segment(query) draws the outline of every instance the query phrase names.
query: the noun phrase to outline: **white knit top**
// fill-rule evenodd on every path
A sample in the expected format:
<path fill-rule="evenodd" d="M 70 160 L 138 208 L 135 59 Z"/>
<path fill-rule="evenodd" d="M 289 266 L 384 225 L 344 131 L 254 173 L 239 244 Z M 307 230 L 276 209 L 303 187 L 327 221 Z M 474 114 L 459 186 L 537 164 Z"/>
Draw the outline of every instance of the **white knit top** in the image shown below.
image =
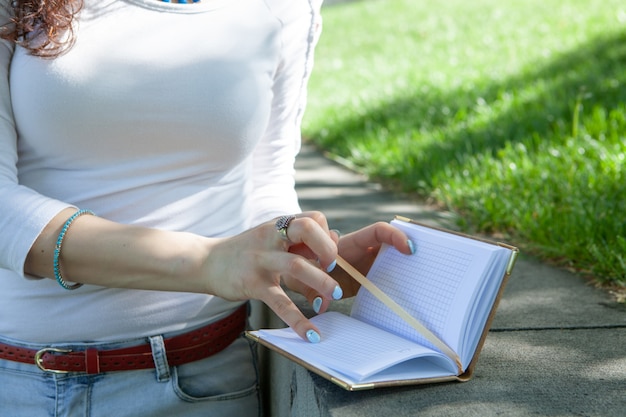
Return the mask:
<path fill-rule="evenodd" d="M 204 0 L 195 4 L 174 4 L 153 0 L 86 0 L 76 25 L 76 43 L 67 53 L 53 60 L 33 57 L 3 40 L 0 44 L 0 336 L 35 342 L 116 340 L 180 330 L 216 317 L 235 305 L 208 295 L 113 289 L 86 285 L 75 291 L 64 290 L 53 280 L 23 276 L 24 257 L 42 229 L 60 210 L 69 206 L 90 209 L 109 220 L 170 230 L 188 231 L 207 236 L 230 236 L 277 215 L 299 211 L 294 185 L 293 161 L 300 145 L 300 127 L 313 51 L 320 30 L 319 1 L 305 0 Z M 1 0 L 0 21 L 6 21 L 9 0 Z"/>

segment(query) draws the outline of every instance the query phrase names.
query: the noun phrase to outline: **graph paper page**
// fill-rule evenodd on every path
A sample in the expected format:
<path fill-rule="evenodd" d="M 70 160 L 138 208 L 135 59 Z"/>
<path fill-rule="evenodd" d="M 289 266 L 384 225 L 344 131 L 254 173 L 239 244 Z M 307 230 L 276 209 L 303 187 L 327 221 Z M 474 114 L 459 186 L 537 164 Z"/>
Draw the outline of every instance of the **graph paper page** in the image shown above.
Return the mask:
<path fill-rule="evenodd" d="M 405 255 L 388 246 L 383 246 L 367 277 L 384 292 L 442 340 L 456 352 L 461 353 L 461 331 L 474 301 L 474 297 L 481 285 L 485 271 L 493 270 L 489 266 L 499 248 L 496 246 L 406 222 L 395 220 L 391 223 L 404 231 L 415 244 L 417 252 L 413 255 Z M 435 348 L 427 340 L 368 291 L 361 287 L 354 302 L 351 315 L 358 319 L 430 347 Z"/>
<path fill-rule="evenodd" d="M 310 319 L 319 328 L 322 335 L 322 341 L 316 345 L 302 340 L 291 328 L 263 330 L 253 332 L 262 338 L 291 354 L 328 372 L 338 372 L 348 376 L 356 381 L 361 381 L 396 364 L 411 360 L 424 359 L 421 374 L 412 367 L 403 378 L 448 376 L 456 374 L 456 365 L 448 358 L 442 354 L 359 321 L 337 312 L 327 312 Z M 395 370 L 399 372 L 401 367 Z"/>

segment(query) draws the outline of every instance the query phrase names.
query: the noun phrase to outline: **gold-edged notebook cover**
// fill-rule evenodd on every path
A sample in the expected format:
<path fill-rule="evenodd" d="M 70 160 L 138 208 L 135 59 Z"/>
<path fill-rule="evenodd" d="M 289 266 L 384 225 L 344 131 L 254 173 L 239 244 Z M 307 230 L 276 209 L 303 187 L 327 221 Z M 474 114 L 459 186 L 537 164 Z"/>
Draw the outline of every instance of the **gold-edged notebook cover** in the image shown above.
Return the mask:
<path fill-rule="evenodd" d="M 379 388 L 439 383 L 444 382 L 467 382 L 473 377 L 476 365 L 497 310 L 499 303 L 516 261 L 519 251 L 517 247 L 501 242 L 478 237 L 439 227 L 429 225 L 401 216 L 396 216 L 395 219 L 439 231 L 452 234 L 486 243 L 503 247 L 511 250 L 511 254 L 494 301 L 491 308 L 475 351 L 469 364 L 463 373 L 455 376 L 450 376 L 382 381 L 377 382 L 355 383 L 330 374 L 308 362 L 304 361 L 269 342 L 248 331 L 245 336 L 274 351 L 346 390 L 351 391 L 365 390 Z"/>

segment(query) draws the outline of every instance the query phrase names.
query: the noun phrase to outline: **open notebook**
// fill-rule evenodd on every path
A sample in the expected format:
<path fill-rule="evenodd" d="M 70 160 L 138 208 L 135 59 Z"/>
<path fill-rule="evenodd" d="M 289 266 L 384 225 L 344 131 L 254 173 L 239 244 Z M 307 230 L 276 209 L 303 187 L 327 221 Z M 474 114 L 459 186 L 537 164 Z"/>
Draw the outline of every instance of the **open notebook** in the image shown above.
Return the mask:
<path fill-rule="evenodd" d="M 492 320 L 505 284 L 512 270 L 519 250 L 509 245 L 487 241 L 450 231 L 422 225 L 405 218 L 398 217 L 390 223 L 405 232 L 416 244 L 416 255 L 403 255 L 390 246 L 383 246 L 367 276 L 372 290 L 361 287 L 355 299 L 350 316 L 330 311 L 311 319 L 321 331 L 322 341 L 318 344 L 311 344 L 303 340 L 290 329 L 265 329 L 247 332 L 249 337 L 291 359 L 348 390 L 455 380 L 465 381 L 471 378 L 476 361 Z"/>

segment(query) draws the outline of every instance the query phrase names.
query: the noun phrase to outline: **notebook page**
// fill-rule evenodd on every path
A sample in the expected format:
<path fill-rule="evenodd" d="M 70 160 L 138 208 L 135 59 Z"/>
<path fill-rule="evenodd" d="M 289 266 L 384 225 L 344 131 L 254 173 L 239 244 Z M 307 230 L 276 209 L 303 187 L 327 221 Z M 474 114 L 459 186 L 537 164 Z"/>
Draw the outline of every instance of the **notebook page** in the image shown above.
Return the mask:
<path fill-rule="evenodd" d="M 361 322 L 337 312 L 327 312 L 310 319 L 319 328 L 322 335 L 322 341 L 317 344 L 312 344 L 302 340 L 291 328 L 263 330 L 259 330 L 253 333 L 304 361 L 319 367 L 329 368 L 359 381 L 394 365 L 413 358 L 429 356 L 435 357 L 440 364 L 446 363 L 448 368 L 445 372 L 440 368 L 433 376 L 456 374 L 456 366 L 445 355 Z"/>
<path fill-rule="evenodd" d="M 465 351 L 463 355 L 465 360 L 469 361 L 473 355 L 478 343 L 489 314 L 497 296 L 511 255 L 511 250 L 504 248 L 500 248 L 488 273 L 493 279 L 485 280 L 485 284 L 480 288 L 478 296 L 482 302 L 475 303 L 467 316 L 465 330 L 461 336 L 463 341 Z"/>
<path fill-rule="evenodd" d="M 388 246 L 384 246 L 367 276 L 370 280 L 440 338 L 457 353 L 461 352 L 461 329 L 466 315 L 472 303 L 472 297 L 491 261 L 495 246 L 481 243 L 477 244 L 473 240 L 405 222 L 394 220 L 391 224 L 402 229 L 412 239 L 416 246 L 416 255 L 405 255 Z M 430 343 L 387 307 L 362 288 L 356 297 L 352 311 L 352 316 L 358 319 L 428 346 L 434 348 Z M 464 367 L 469 364 L 464 362 Z"/>

